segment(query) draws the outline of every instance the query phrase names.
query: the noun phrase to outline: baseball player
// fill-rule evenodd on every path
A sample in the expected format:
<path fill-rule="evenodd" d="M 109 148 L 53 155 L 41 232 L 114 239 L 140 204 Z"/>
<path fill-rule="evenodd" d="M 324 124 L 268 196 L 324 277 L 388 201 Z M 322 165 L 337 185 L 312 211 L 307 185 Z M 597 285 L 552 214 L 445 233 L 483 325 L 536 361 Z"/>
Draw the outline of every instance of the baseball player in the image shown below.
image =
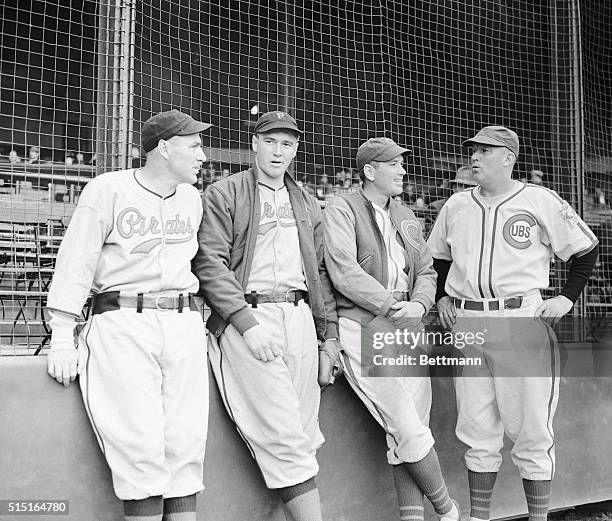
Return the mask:
<path fill-rule="evenodd" d="M 257 463 L 268 488 L 278 490 L 290 518 L 299 521 L 321 520 L 319 493 L 314 480 L 319 468 L 314 454 L 324 440 L 318 425 L 319 400 L 317 338 L 333 353 L 334 362 L 339 352 L 337 321 L 332 291 L 323 263 L 321 212 L 316 199 L 301 189 L 287 171 L 297 152 L 301 132 L 294 118 L 285 112 L 276 111 L 263 114 L 257 121 L 252 139 L 255 160 L 252 168 L 216 182 L 203 195 L 204 214 L 199 233 L 200 249 L 192 264 L 212 313 L 206 325 L 209 330 L 209 358 L 227 410 Z"/>
<path fill-rule="evenodd" d="M 196 493 L 203 489 L 202 478 L 208 414 L 208 380 L 201 304 L 195 296 L 199 285 L 189 266 L 197 250 L 197 231 L 203 214 L 199 192 L 192 186 L 205 158 L 199 133 L 210 127 L 175 109 L 152 116 L 142 127 L 142 145 L 147 155 L 145 166 L 139 169 L 106 173 L 90 181 L 84 189 L 60 248 L 48 299 L 52 335 L 48 364 L 49 375 L 67 387 L 79 372 L 82 395 L 91 424 L 111 470 L 115 494 L 124 501 L 125 520 L 196 521 Z M 91 290 L 94 294 L 91 315 L 79 337 L 78 354 L 74 347 L 75 322 Z"/>
<path fill-rule="evenodd" d="M 496 338 L 485 342 L 481 349 L 487 364 L 472 368 L 455 379 L 458 414 L 456 434 L 468 447 L 465 458 L 469 479 L 472 521 L 489 519 L 491 498 L 501 459 L 504 432 L 513 441 L 512 458 L 523 480 L 530 520 L 546 520 L 555 465 L 552 423 L 558 399 L 559 365 L 552 325 L 570 310 L 584 287 L 597 258 L 598 240 L 568 204 L 553 191 L 533 184 L 524 184 L 510 178 L 519 152 L 519 139 L 515 132 L 502 126 L 487 126 L 463 144 L 472 148 L 471 161 L 474 179 L 480 186 L 453 195 L 441 210 L 428 240 L 438 275 L 437 308 L 442 325 L 456 329 L 466 322 L 506 330 Z M 557 296 L 543 301 L 539 291 L 549 286 L 549 259 L 553 253 L 571 265 L 566 285 Z M 523 375 L 507 376 L 511 357 L 521 356 L 527 339 L 531 345 L 536 345 Z M 499 343 L 506 344 L 502 350 L 497 349 Z"/>
<path fill-rule="evenodd" d="M 418 220 L 409 208 L 393 198 L 401 193 L 405 174 L 403 155 L 409 152 L 388 138 L 371 138 L 359 147 L 356 160 L 363 186 L 358 192 L 334 198 L 324 211 L 326 266 L 335 289 L 345 374 L 351 386 L 372 415 L 385 430 L 388 447 L 387 460 L 392 465 L 402 521 L 424 519 L 423 495 L 427 496 L 441 519 L 457 521 L 460 517 L 458 507 L 450 498 L 442 475 L 431 432 L 428 425 L 431 400 L 431 389 L 429 376 L 368 377 L 359 370 L 361 362 L 362 330 L 367 327 L 390 332 L 396 329 L 422 327 L 421 319 L 433 305 L 436 285 L 436 277 L 430 252 L 424 241 Z"/>

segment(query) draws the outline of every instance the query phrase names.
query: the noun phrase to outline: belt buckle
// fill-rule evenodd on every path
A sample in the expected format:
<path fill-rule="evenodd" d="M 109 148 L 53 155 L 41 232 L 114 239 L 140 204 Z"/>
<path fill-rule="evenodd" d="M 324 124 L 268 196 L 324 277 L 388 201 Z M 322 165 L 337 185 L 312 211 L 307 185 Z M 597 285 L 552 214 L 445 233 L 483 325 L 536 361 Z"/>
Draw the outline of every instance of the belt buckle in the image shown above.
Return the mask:
<path fill-rule="evenodd" d="M 521 307 L 523 299 L 522 295 L 517 297 L 511 297 L 504 300 L 504 309 L 517 309 Z"/>
<path fill-rule="evenodd" d="M 297 306 L 298 304 L 297 291 L 299 290 L 289 289 L 285 292 L 285 302 L 290 303 L 290 302 L 294 304 L 294 306 Z M 293 300 L 290 301 L 288 298 L 290 292 L 293 292 L 294 296 Z"/>
<path fill-rule="evenodd" d="M 166 311 L 174 309 L 173 307 L 162 307 L 159 302 L 168 302 L 168 299 L 173 297 L 163 296 L 156 296 L 155 299 L 155 307 L 157 310 Z M 164 301 L 160 301 L 160 299 L 165 299 Z"/>
<path fill-rule="evenodd" d="M 407 292 L 406 290 L 393 289 L 391 292 L 391 296 L 396 299 L 395 294 L 398 293 L 400 294 L 400 300 L 398 301 L 404 301 L 406 296 Z"/>

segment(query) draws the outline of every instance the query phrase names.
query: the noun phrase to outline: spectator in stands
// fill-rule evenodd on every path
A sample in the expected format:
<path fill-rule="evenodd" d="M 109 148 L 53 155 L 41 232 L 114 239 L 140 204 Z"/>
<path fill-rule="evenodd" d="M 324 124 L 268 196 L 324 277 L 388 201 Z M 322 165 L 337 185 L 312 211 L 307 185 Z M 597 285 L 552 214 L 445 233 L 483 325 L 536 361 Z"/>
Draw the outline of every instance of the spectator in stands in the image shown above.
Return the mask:
<path fill-rule="evenodd" d="M 70 165 L 74 164 L 74 156 L 73 152 L 67 152 L 65 156 L 64 161 L 66 165 Z"/>
<path fill-rule="evenodd" d="M 42 163 L 41 159 L 40 158 L 40 148 L 37 146 L 31 146 L 29 149 L 28 153 L 28 157 L 25 162 L 27 164 L 38 164 Z"/>
<path fill-rule="evenodd" d="M 84 154 L 81 152 L 77 152 L 75 155 L 75 162 L 77 165 L 81 165 L 85 163 Z"/>
<path fill-rule="evenodd" d="M 333 187 L 329 182 L 328 175 L 323 173 L 320 177 L 317 183 L 316 188 L 316 197 L 320 200 L 326 200 L 332 197 L 334 192 Z"/>
<path fill-rule="evenodd" d="M 341 169 L 335 173 L 334 185 L 340 189 L 340 190 L 344 188 L 344 182 L 346 178 L 347 174 L 345 170 Z"/>
<path fill-rule="evenodd" d="M 419 196 L 416 192 L 415 186 L 412 182 L 408 181 L 404 181 L 403 186 L 403 190 L 401 196 L 401 200 L 405 202 L 406 204 L 411 205 L 416 205 Z"/>
<path fill-rule="evenodd" d="M 226 178 L 230 176 L 231 174 L 230 170 L 226 168 L 222 170 L 221 178 Z"/>
<path fill-rule="evenodd" d="M 142 157 L 141 156 L 140 148 L 137 146 L 133 146 L 132 145 L 130 154 L 131 160 L 131 167 L 134 168 L 140 168 L 144 165 L 144 161 Z"/>
<path fill-rule="evenodd" d="M 457 171 L 455 178 L 450 182 L 451 188 L 454 193 L 460 192 L 473 186 L 477 186 L 477 182 L 474 180 L 473 175 L 472 167 L 468 165 L 465 165 L 460 167 Z"/>
<path fill-rule="evenodd" d="M 538 169 L 532 169 L 530 172 L 530 177 L 529 181 L 530 183 L 543 186 L 543 179 L 542 179 L 544 175 L 543 171 Z"/>
<path fill-rule="evenodd" d="M 21 162 L 21 158 L 15 149 L 11 149 L 8 155 L 8 159 L 11 164 L 17 164 Z"/>
<path fill-rule="evenodd" d="M 424 195 L 424 202 L 428 205 L 437 208 L 441 207 L 446 200 L 453 194 L 453 191 L 449 188 L 447 179 L 443 177 L 438 184 L 428 190 Z"/>

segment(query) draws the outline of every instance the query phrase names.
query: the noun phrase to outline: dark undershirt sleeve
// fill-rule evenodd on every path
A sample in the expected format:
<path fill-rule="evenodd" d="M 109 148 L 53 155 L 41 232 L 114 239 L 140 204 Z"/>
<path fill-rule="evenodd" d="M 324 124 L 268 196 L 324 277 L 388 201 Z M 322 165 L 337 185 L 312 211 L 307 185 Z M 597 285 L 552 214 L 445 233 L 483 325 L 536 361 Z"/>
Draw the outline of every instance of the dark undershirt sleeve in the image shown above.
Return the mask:
<path fill-rule="evenodd" d="M 452 262 L 447 260 L 433 258 L 433 266 L 437 274 L 437 284 L 435 300 L 436 304 L 439 300 L 439 299 L 447 295 L 444 289 L 446 281 Z"/>
<path fill-rule="evenodd" d="M 566 297 L 575 303 L 579 297 L 591 275 L 597 259 L 600 245 L 596 245 L 590 252 L 578 257 L 572 257 L 567 280 L 564 286 L 559 294 Z"/>

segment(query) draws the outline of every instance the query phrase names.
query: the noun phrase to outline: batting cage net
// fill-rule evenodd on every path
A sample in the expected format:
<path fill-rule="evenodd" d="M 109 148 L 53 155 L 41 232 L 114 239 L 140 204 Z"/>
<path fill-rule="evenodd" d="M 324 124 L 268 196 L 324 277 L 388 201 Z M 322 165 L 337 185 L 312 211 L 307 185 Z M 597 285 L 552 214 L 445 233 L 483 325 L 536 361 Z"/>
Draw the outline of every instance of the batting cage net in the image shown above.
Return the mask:
<path fill-rule="evenodd" d="M 603 317 L 612 303 L 609 267 L 612 157 L 611 4 L 603 1 L 551 0 L 546 2 L 481 0 L 346 2 L 338 0 L 319 2 L 270 0 L 231 2 L 231 6 L 202 0 L 6 0 L 0 8 L 2 86 L 0 120 L 1 339 L 6 352 L 31 352 L 45 346 L 50 335 L 43 310 L 59 242 L 84 185 L 94 176 L 108 170 L 141 167 L 140 126 L 152 113 L 176 107 L 214 125 L 204 136 L 207 157 L 199 188 L 247 167 L 251 161 L 250 142 L 255 121 L 262 112 L 279 109 L 293 113 L 305 133 L 292 171 L 298 181 L 324 204 L 336 194 L 359 189 L 354 159 L 358 144 L 373 136 L 386 136 L 411 149 L 402 200 L 412 207 L 428 232 L 443 202 L 467 181 L 458 170 L 470 160 L 460 143 L 485 125 L 498 124 L 517 130 L 522 148 L 515 169 L 515 178 L 553 188 L 579 211 L 601 240 L 603 254 L 576 313 Z M 553 259 L 551 295 L 565 278 L 565 265 Z"/>

